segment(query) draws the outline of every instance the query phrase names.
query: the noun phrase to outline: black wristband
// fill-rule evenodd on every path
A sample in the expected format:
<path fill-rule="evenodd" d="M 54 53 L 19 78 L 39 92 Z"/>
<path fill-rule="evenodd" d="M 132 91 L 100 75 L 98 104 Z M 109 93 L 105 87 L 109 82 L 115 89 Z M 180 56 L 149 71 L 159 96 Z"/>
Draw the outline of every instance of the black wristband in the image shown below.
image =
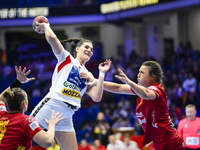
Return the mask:
<path fill-rule="evenodd" d="M 11 83 L 10 87 L 11 89 L 17 87 L 19 87 L 23 84 L 17 79 Z"/>

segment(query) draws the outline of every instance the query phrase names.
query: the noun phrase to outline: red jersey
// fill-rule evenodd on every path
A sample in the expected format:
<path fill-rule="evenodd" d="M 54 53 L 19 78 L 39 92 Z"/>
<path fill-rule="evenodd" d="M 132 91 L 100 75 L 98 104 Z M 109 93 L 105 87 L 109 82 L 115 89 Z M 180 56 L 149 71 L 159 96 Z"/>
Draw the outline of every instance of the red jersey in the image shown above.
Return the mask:
<path fill-rule="evenodd" d="M 154 142 L 154 145 L 156 149 L 170 149 L 170 150 L 183 147 L 182 146 L 183 140 L 180 134 L 179 135 L 178 131 L 169 125 L 172 125 L 170 117 L 168 110 L 169 110 L 167 102 L 167 96 L 162 86 L 163 85 L 161 85 L 157 83 L 154 83 L 146 89 L 151 90 L 152 90 L 156 93 L 157 97 L 156 99 L 152 100 L 147 100 L 143 99 L 138 96 L 136 108 L 136 114 L 137 118 L 143 129 L 145 134 L 144 137 L 143 146 L 147 144 L 152 141 Z M 179 139 L 180 138 L 176 139 L 175 138 L 180 137 L 181 139 L 181 143 L 177 146 L 174 145 L 170 142 L 174 142 L 175 145 Z M 131 89 L 134 94 L 136 94 L 132 89 Z M 173 137 L 174 139 L 175 140 L 171 140 Z"/>
<path fill-rule="evenodd" d="M 82 146 L 78 145 L 78 150 L 90 150 L 90 146 L 88 144 L 84 149 Z"/>
<path fill-rule="evenodd" d="M 186 147 L 192 149 L 196 149 L 200 148 L 200 119 L 199 117 L 195 117 L 197 118 L 193 121 L 188 121 L 187 117 L 179 122 L 177 130 L 181 133 L 185 141 L 186 145 Z"/>
<path fill-rule="evenodd" d="M 16 149 L 25 150 L 30 150 L 32 146 L 32 139 L 35 134 L 39 131 L 42 130 L 38 123 L 33 117 L 29 116 L 19 113 L 14 114 L 10 114 L 6 111 L 5 110 L 7 109 L 2 109 L 3 107 L 1 103 L 0 116 L 0 149 L 3 150 L 8 150 L 6 149 L 13 150 L 18 150 Z"/>

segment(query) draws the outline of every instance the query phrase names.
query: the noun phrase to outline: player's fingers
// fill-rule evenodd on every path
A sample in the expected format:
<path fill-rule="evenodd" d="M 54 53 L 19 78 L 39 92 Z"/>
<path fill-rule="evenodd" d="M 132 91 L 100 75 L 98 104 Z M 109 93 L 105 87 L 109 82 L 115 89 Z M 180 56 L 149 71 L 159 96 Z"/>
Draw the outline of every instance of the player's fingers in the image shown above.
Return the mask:
<path fill-rule="evenodd" d="M 53 110 L 51 116 L 54 116 L 55 110 Z"/>
<path fill-rule="evenodd" d="M 21 73 L 22 72 L 21 67 L 20 65 L 19 67 L 19 73 Z"/>
<path fill-rule="evenodd" d="M 33 77 L 28 79 L 29 81 L 28 82 L 35 80 L 35 78 Z"/>
<path fill-rule="evenodd" d="M 117 75 L 115 75 L 115 77 L 121 80 L 121 77 Z"/>
<path fill-rule="evenodd" d="M 56 118 L 60 113 L 58 111 L 55 115 Z"/>
<path fill-rule="evenodd" d="M 48 121 L 45 117 L 44 120 L 46 123 L 47 125 L 48 123 Z"/>
<path fill-rule="evenodd" d="M 105 63 L 100 63 L 100 66 L 103 66 L 104 64 Z"/>
<path fill-rule="evenodd" d="M 62 117 L 64 118 L 59 119 L 59 121 L 66 119 L 66 117 Z"/>
<path fill-rule="evenodd" d="M 22 72 L 25 73 L 26 72 L 26 68 L 25 66 Z"/>
<path fill-rule="evenodd" d="M 29 70 L 23 75 L 27 76 L 31 71 L 32 70 Z"/>
<path fill-rule="evenodd" d="M 19 73 L 18 67 L 16 65 L 15 68 L 16 73 Z"/>
<path fill-rule="evenodd" d="M 62 113 L 56 118 L 61 118 L 63 115 L 63 113 Z"/>

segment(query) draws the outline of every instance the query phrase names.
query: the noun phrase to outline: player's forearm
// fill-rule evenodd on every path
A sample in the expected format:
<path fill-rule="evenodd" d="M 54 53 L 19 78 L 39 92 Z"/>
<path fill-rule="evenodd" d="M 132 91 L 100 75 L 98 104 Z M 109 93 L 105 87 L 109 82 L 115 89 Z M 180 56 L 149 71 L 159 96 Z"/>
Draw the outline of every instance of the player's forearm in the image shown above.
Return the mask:
<path fill-rule="evenodd" d="M 54 124 L 50 124 L 49 126 L 48 124 L 48 131 L 46 133 L 46 140 L 44 140 L 45 142 L 44 143 L 44 147 L 48 147 L 52 146 L 54 142 L 55 132 L 55 125 Z"/>
<path fill-rule="evenodd" d="M 115 93 L 122 93 L 121 88 L 120 89 L 121 85 L 116 83 L 104 81 L 104 85 L 103 83 L 104 87 L 104 90 Z"/>
<path fill-rule="evenodd" d="M 95 93 L 95 95 L 93 99 L 95 102 L 99 102 L 102 98 L 103 92 L 103 87 L 104 77 L 99 77 L 96 88 Z"/>
<path fill-rule="evenodd" d="M 56 35 L 53 31 L 48 24 L 46 24 L 44 25 L 45 31 L 45 37 L 47 41 L 51 46 L 53 51 L 53 53 L 58 54 L 60 54 L 63 48 L 62 45 Z"/>
<path fill-rule="evenodd" d="M 148 90 L 144 87 L 137 84 L 131 81 L 131 82 L 128 83 L 128 84 L 136 94 L 137 95 L 143 99 L 148 99 Z"/>
<path fill-rule="evenodd" d="M 48 24 L 44 24 L 45 32 L 45 36 L 46 40 L 50 43 L 56 40 L 57 38 L 57 37 L 53 31 Z"/>

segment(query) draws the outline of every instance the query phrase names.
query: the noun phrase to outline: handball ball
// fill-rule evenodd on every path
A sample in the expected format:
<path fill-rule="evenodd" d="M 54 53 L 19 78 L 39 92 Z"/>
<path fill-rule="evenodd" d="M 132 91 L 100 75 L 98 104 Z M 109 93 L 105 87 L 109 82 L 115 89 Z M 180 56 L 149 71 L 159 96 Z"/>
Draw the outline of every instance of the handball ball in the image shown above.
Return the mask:
<path fill-rule="evenodd" d="M 41 23 L 49 23 L 48 19 L 44 16 L 38 16 L 34 18 L 32 25 L 34 30 L 37 29 L 34 27 L 38 26 L 36 24 L 36 22 Z M 45 30 L 41 31 L 38 33 L 42 34 L 46 31 L 43 31 Z"/>

